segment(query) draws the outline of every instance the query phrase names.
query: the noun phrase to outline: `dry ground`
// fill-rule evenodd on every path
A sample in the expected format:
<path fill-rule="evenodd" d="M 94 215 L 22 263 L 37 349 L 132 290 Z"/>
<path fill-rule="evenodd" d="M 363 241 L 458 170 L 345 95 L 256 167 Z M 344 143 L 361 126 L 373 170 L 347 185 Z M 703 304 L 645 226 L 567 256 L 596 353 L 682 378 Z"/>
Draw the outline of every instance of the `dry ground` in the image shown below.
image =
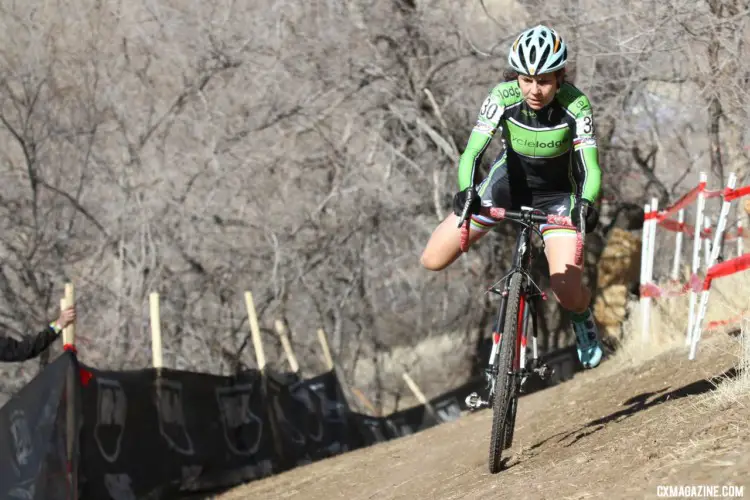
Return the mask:
<path fill-rule="evenodd" d="M 516 499 L 657 498 L 657 486 L 686 484 L 741 485 L 750 498 L 750 433 L 745 432 L 750 414 L 748 391 L 717 390 L 711 378 L 732 375 L 739 361 L 739 338 L 717 333 L 703 338 L 696 361 L 688 361 L 686 347 L 668 351 L 635 367 L 614 359 L 561 385 L 521 398 L 514 442 L 505 471 L 491 476 L 487 470 L 487 452 L 492 413 L 485 411 L 400 439 L 345 454 L 239 487 L 216 497 L 222 500 L 239 499 L 401 499 L 512 498 Z M 737 383 L 726 378 L 721 384 Z"/>

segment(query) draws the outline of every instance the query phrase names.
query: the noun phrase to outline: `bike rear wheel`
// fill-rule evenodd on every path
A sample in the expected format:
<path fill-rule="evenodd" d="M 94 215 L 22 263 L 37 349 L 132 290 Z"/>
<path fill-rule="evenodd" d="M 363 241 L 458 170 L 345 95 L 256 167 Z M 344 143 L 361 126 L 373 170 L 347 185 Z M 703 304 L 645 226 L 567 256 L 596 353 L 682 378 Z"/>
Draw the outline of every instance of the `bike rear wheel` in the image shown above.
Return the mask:
<path fill-rule="evenodd" d="M 520 271 L 510 275 L 510 285 L 508 291 L 506 310 L 501 329 L 502 333 L 497 360 L 497 371 L 492 405 L 493 409 L 493 418 L 489 454 L 489 467 L 490 473 L 498 473 L 502 467 L 502 451 L 509 446 L 512 439 L 517 403 L 517 379 L 513 373 L 517 346 L 519 313 L 521 301 L 521 286 L 523 275 Z"/>

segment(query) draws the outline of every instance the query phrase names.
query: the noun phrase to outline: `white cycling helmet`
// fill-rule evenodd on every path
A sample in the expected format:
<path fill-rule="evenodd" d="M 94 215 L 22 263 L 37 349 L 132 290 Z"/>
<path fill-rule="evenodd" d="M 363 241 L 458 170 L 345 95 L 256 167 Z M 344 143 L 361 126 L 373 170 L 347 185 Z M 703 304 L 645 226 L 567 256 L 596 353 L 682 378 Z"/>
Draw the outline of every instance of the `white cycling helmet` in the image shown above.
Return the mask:
<path fill-rule="evenodd" d="M 509 53 L 508 60 L 511 67 L 520 74 L 529 75 L 535 75 L 553 72 L 564 67 L 567 61 L 567 47 L 561 36 L 554 30 L 543 25 L 539 25 L 521 32 L 512 45 Z"/>

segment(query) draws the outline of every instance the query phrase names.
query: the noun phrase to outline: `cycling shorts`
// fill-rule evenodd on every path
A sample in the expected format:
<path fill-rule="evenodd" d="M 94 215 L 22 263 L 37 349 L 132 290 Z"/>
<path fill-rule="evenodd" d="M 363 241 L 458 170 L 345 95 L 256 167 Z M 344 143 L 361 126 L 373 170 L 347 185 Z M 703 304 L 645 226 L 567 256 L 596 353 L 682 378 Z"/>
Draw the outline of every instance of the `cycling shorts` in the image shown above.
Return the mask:
<path fill-rule="evenodd" d="M 502 154 L 501 158 L 493 165 L 488 175 L 477 187 L 477 191 L 480 196 L 483 207 L 492 207 L 518 210 L 523 206 L 531 207 L 560 215 L 570 216 L 576 201 L 575 193 L 554 191 L 541 191 L 537 189 L 532 189 L 527 186 L 523 172 L 516 174 L 509 170 L 506 159 L 506 155 Z M 545 240 L 551 237 L 576 237 L 575 230 L 551 224 L 541 224 L 540 229 Z M 474 214 L 471 219 L 472 230 L 487 232 L 501 221 L 485 214 Z"/>

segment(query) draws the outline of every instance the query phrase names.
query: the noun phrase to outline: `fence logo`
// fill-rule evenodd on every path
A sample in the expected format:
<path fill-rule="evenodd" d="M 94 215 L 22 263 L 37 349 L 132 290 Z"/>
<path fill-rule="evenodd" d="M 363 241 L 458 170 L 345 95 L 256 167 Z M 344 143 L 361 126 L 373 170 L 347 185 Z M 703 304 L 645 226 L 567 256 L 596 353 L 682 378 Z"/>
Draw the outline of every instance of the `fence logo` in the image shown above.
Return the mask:
<path fill-rule="evenodd" d="M 40 458 L 34 451 L 34 442 L 26 415 L 23 410 L 18 409 L 13 411 L 10 415 L 10 424 L 9 429 L 13 444 L 13 454 L 14 462 L 12 465 L 14 470 L 19 478 L 17 486 L 7 493 L 13 498 L 27 499 L 31 500 L 34 498 L 36 477 L 41 468 Z"/>
<path fill-rule="evenodd" d="M 105 378 L 97 377 L 97 417 L 94 430 L 94 436 L 101 454 L 108 462 L 113 463 L 118 459 L 121 447 L 121 442 L 125 429 L 127 409 L 127 399 L 124 391 L 119 381 Z"/>
<path fill-rule="evenodd" d="M 380 424 L 378 420 L 365 418 L 364 417 L 363 422 L 370 430 L 376 442 L 381 442 L 387 440 L 382 431 Z"/>
<path fill-rule="evenodd" d="M 450 399 L 441 401 L 434 404 L 435 411 L 442 422 L 450 422 L 459 419 L 461 415 L 461 410 L 460 405 L 456 397 L 451 397 Z"/>
<path fill-rule="evenodd" d="M 280 425 L 286 438 L 295 444 L 304 445 L 305 443 L 305 435 L 293 424 L 287 419 L 282 402 L 282 398 L 277 394 L 272 397 L 274 412 L 276 416 L 276 419 Z"/>
<path fill-rule="evenodd" d="M 323 411 L 325 404 L 317 393 L 307 386 L 303 385 L 299 385 L 290 392 L 293 399 L 306 409 L 306 413 L 305 424 L 307 437 L 315 442 L 321 442 L 324 435 L 324 427 L 322 419 Z"/>
<path fill-rule="evenodd" d="M 24 410 L 14 410 L 11 415 L 10 431 L 12 436 L 16 462 L 20 469 L 28 465 L 34 450 L 31 435 L 25 415 Z"/>
<path fill-rule="evenodd" d="M 403 437 L 409 435 L 413 434 L 418 430 L 409 425 L 404 418 L 395 418 L 397 419 L 386 418 L 385 423 L 389 428 L 394 435 Z"/>
<path fill-rule="evenodd" d="M 159 429 L 162 436 L 174 450 L 184 455 L 194 455 L 193 444 L 187 429 L 183 401 L 182 383 L 161 378 L 157 378 L 155 382 L 156 396 L 156 404 L 158 412 Z"/>
<path fill-rule="evenodd" d="M 12 489 L 7 493 L 11 498 L 23 500 L 33 500 L 36 498 L 35 493 L 35 485 L 30 483 L 29 489 L 25 489 L 18 487 Z"/>
<path fill-rule="evenodd" d="M 328 398 L 325 389 L 325 385 L 322 383 L 310 384 L 310 390 L 320 399 L 320 408 L 321 408 L 326 422 L 342 424 L 347 424 L 346 413 L 347 408 L 345 404 L 341 403 L 335 395 L 333 399 Z"/>
<path fill-rule="evenodd" d="M 131 486 L 132 480 L 127 474 L 105 474 L 104 481 L 105 486 L 110 496 L 114 500 L 138 500 L 134 493 Z"/>
<path fill-rule="evenodd" d="M 215 392 L 223 427 L 225 440 L 230 450 L 237 455 L 251 455 L 257 452 L 260 446 L 263 429 L 263 420 L 251 411 L 251 397 L 253 390 L 253 384 L 244 384 L 231 387 L 216 388 Z"/>

